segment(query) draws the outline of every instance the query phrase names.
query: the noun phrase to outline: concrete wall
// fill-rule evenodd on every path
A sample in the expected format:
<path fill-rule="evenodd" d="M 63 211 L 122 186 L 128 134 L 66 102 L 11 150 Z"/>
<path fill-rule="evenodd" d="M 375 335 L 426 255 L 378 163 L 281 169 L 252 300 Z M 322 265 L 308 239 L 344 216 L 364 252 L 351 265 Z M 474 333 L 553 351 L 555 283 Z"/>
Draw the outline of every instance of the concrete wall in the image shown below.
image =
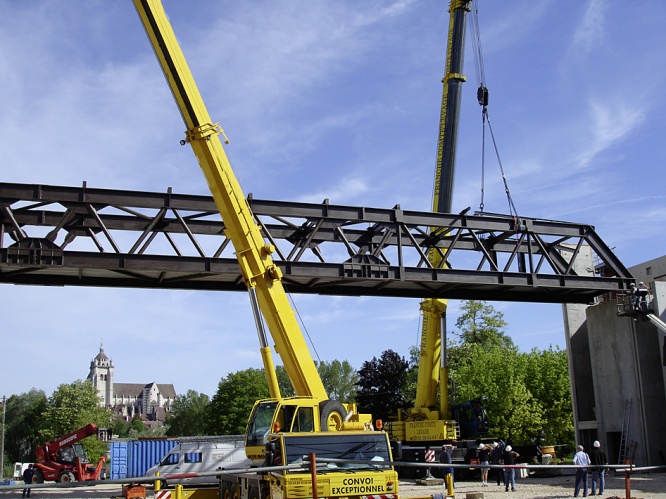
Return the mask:
<path fill-rule="evenodd" d="M 593 306 L 567 305 L 563 308 L 572 387 L 572 397 L 577 442 L 589 448 L 593 440 L 598 439 L 606 450 L 611 462 L 617 462 L 625 412 L 628 408 L 627 402 L 631 401 L 630 423 L 627 435 L 628 443 L 635 443 L 634 462 L 638 466 L 666 464 L 666 351 L 666 334 L 644 318 L 618 317 L 615 301 L 601 301 Z M 630 268 L 637 281 L 644 281 L 652 291 L 654 311 L 662 320 L 666 319 L 666 256 Z"/>
<path fill-rule="evenodd" d="M 615 302 L 602 302 L 587 309 L 587 316 L 591 347 L 591 361 L 594 367 L 592 382 L 594 388 L 595 411 L 598 427 L 598 439 L 607 451 L 610 462 L 617 463 L 625 410 L 629 410 L 627 403 L 630 403 L 630 425 L 627 437 L 628 442 L 636 442 L 637 453 L 634 457 L 635 462 L 645 463 L 647 459 L 645 437 L 643 429 L 644 424 L 641 383 L 637 367 L 638 352 L 633 327 L 633 318 L 617 318 Z"/>
<path fill-rule="evenodd" d="M 592 379 L 592 366 L 590 360 L 590 351 L 588 335 L 586 312 L 587 305 L 569 304 L 563 306 L 563 312 L 566 335 L 566 346 L 568 353 L 573 407 L 575 426 L 578 435 L 579 424 L 589 430 L 589 422 L 595 420 L 594 407 L 594 393 L 592 384 L 588 381 Z"/>
<path fill-rule="evenodd" d="M 565 331 L 565 339 L 569 360 L 569 369 L 571 384 L 572 402 L 574 417 L 574 424 L 577 441 L 585 445 L 590 442 L 578 439 L 581 434 L 588 435 L 596 435 L 597 424 L 594 412 L 594 392 L 592 384 L 592 365 L 590 361 L 590 351 L 586 313 L 587 305 L 577 304 L 567 304 L 562 306 Z M 587 245 L 581 248 L 573 270 L 579 275 L 592 275 L 593 263 L 593 256 L 591 250 Z M 562 252 L 565 259 L 570 255 L 566 252 Z"/>

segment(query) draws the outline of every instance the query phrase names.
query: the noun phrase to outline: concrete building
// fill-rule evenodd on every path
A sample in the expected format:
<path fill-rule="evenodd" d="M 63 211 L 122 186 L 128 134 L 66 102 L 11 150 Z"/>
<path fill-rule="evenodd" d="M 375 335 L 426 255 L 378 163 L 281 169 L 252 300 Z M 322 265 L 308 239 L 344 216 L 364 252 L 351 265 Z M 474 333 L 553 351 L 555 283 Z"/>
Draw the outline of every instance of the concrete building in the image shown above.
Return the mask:
<path fill-rule="evenodd" d="M 572 388 L 572 398 L 577 442 L 590 449 L 594 440 L 599 440 L 606 451 L 611 463 L 618 463 L 629 456 L 637 466 L 666 465 L 666 426 L 663 421 L 666 410 L 666 357 L 665 332 L 646 318 L 645 314 L 618 315 L 619 309 L 623 314 L 627 309 L 618 306 L 617 296 L 605 296 L 593 305 L 564 305 L 564 313 Z M 663 321 L 666 317 L 666 256 L 636 266 L 629 269 L 638 282 L 644 282 L 651 291 L 648 308 Z"/>
<path fill-rule="evenodd" d="M 126 421 L 130 421 L 138 415 L 148 427 L 152 423 L 165 421 L 166 412 L 170 412 L 176 396 L 175 389 L 172 384 L 159 384 L 152 382 L 147 384 L 133 383 L 118 383 L 114 381 L 114 368 L 113 361 L 106 356 L 102 344 L 99 352 L 90 364 L 90 370 L 87 377 L 97 389 L 100 399 L 101 406 L 111 409 L 118 418 L 122 418 Z"/>

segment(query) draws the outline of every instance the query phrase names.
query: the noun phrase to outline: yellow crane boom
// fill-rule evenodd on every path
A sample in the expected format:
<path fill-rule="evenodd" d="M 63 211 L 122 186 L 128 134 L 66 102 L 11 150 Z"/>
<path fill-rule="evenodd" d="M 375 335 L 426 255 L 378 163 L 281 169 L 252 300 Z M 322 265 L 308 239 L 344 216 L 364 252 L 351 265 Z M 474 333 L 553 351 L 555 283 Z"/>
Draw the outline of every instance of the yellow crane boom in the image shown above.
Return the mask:
<path fill-rule="evenodd" d="M 274 432 L 316 432 L 330 430 L 362 430 L 371 415 L 358 415 L 354 404 L 343 404 L 328 397 L 282 284 L 282 273 L 270 256 L 276 248 L 265 241 L 234 174 L 219 137 L 223 132 L 218 123 L 213 124 L 160 0 L 133 0 L 186 126 L 185 138 L 180 144 L 190 144 L 201 168 L 225 225 L 225 234 L 232 242 L 249 293 L 258 333 L 265 371 L 272 399 L 256 401 L 246 429 L 246 453 L 250 459 L 261 462 L 264 458 L 264 448 Z M 288 398 L 281 398 L 271 353 L 263 328 L 262 315 L 297 396 Z"/>
<path fill-rule="evenodd" d="M 160 0 L 134 0 L 134 4 L 140 16 L 186 126 L 186 143 L 190 144 L 197 159 L 225 224 L 225 233 L 232 242 L 248 290 L 256 294 L 259 306 L 297 395 L 314 397 L 323 400 L 327 399 L 327 395 L 290 305 L 281 281 L 281 272 L 270 257 L 275 248 L 265 242 L 243 194 L 218 136 L 223 132 L 218 123 L 213 124 Z"/>

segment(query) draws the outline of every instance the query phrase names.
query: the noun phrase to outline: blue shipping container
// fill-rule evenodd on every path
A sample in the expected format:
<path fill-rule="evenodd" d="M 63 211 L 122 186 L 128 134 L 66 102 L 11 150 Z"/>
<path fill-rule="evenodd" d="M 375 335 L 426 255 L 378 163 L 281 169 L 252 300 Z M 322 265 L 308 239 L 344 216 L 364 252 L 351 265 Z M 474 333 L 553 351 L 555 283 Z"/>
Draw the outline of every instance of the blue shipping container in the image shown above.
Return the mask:
<path fill-rule="evenodd" d="M 143 477 L 148 469 L 158 463 L 171 449 L 177 445 L 177 442 L 173 440 L 140 440 L 136 441 L 111 442 L 110 449 L 110 476 L 111 479 L 119 479 L 139 477 Z"/>
<path fill-rule="evenodd" d="M 110 479 L 118 479 L 127 478 L 127 452 L 128 442 L 110 442 Z"/>
<path fill-rule="evenodd" d="M 127 477 L 140 477 L 145 476 L 146 471 L 153 466 L 159 463 L 162 458 L 174 447 L 178 444 L 176 440 L 138 440 L 138 441 L 128 441 L 128 454 Z"/>

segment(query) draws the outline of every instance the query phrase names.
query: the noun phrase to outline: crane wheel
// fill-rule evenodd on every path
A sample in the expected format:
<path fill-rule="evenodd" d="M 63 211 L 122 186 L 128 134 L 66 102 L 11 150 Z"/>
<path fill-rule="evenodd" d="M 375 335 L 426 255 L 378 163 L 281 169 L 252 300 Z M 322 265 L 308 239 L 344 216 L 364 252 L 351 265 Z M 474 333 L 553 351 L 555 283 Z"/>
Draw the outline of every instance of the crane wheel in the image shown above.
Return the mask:
<path fill-rule="evenodd" d="M 320 412 L 320 422 L 322 431 L 339 431 L 342 427 L 343 422 L 345 421 L 347 414 L 346 410 L 340 402 L 336 400 L 327 400 L 319 404 Z"/>

